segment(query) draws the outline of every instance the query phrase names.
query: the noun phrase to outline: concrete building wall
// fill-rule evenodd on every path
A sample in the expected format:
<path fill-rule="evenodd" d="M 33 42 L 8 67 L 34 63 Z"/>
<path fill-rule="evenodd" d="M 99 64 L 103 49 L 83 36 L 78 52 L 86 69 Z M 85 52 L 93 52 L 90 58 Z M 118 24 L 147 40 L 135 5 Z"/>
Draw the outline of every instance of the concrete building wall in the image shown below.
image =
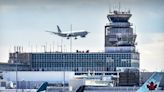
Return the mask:
<path fill-rule="evenodd" d="M 18 71 L 17 74 L 17 81 L 40 81 L 55 82 L 61 82 L 62 84 L 64 77 L 64 72 L 52 71 Z M 15 83 L 16 79 L 16 72 L 14 71 L 4 71 L 3 73 L 3 77 L 4 79 L 10 81 L 14 81 Z M 74 72 L 66 71 L 65 74 L 65 82 L 69 83 L 67 82 L 74 77 Z"/>

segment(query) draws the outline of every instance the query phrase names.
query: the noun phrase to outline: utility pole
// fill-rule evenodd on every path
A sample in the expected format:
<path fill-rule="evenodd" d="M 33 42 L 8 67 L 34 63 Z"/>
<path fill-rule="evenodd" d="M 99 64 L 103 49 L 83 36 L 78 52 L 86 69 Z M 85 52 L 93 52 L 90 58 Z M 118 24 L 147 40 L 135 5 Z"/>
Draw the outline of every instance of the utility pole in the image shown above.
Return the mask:
<path fill-rule="evenodd" d="M 18 52 L 16 50 L 15 57 L 15 62 L 14 60 L 15 64 L 15 68 L 17 68 L 15 70 L 16 74 L 15 78 L 16 76 L 16 92 L 19 92 L 17 91 L 18 85 L 18 74 L 17 70 L 18 70 L 17 66 L 18 62 Z"/>
<path fill-rule="evenodd" d="M 18 71 L 17 64 L 19 63 L 14 64 L 16 65 L 16 92 L 18 92 L 17 88 L 18 90 L 18 74 L 17 69 Z"/>
<path fill-rule="evenodd" d="M 72 52 L 72 37 L 70 37 L 70 52 Z M 71 23 L 70 28 L 71 34 L 72 32 L 72 25 Z"/>

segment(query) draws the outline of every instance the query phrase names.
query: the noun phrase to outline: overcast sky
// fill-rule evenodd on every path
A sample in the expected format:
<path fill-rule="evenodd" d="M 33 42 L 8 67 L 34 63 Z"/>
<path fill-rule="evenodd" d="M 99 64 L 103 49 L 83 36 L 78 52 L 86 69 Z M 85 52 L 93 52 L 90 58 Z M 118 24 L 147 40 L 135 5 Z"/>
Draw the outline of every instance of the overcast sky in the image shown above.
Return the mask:
<path fill-rule="evenodd" d="M 59 25 L 63 32 L 70 31 L 70 25 L 72 24 L 74 30 L 76 31 L 84 29 L 90 32 L 85 39 L 81 38 L 77 39 L 78 40 L 73 40 L 73 52 L 77 49 L 81 50 L 85 50 L 89 49 L 91 52 L 100 51 L 104 51 L 104 27 L 108 21 L 106 17 L 110 10 L 114 9 L 118 9 L 118 3 L 120 2 L 121 10 L 126 10 L 130 9 L 132 14 L 133 14 L 130 20 L 133 24 L 133 28 L 136 29 L 137 37 L 137 44 L 138 42 L 137 48 L 140 53 L 140 63 L 141 69 L 145 69 L 149 71 L 164 70 L 164 11 L 163 13 L 164 7 L 164 0 L 118 0 L 120 1 L 115 0 L 55 0 L 0 0 L 0 62 L 8 62 L 8 53 L 13 51 L 14 46 L 23 46 L 25 51 L 43 51 L 42 45 L 47 44 L 47 49 L 49 52 L 51 44 L 51 51 L 54 43 L 55 50 L 60 50 L 59 46 L 61 43 L 61 38 L 57 36 L 46 33 L 44 30 L 57 31 L 56 25 Z M 70 50 L 69 40 L 62 38 L 63 46 L 63 50 L 68 51 Z"/>

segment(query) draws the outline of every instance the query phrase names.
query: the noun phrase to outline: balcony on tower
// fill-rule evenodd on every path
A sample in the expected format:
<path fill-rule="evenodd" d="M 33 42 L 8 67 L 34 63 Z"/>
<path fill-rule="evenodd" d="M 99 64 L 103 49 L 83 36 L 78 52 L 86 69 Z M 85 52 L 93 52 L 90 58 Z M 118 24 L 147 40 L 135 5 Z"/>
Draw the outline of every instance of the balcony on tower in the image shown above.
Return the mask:
<path fill-rule="evenodd" d="M 116 11 L 110 12 L 107 16 L 108 20 L 114 22 L 128 22 L 129 18 L 133 15 L 129 12 L 131 11 L 123 12 L 118 11 L 114 10 Z"/>

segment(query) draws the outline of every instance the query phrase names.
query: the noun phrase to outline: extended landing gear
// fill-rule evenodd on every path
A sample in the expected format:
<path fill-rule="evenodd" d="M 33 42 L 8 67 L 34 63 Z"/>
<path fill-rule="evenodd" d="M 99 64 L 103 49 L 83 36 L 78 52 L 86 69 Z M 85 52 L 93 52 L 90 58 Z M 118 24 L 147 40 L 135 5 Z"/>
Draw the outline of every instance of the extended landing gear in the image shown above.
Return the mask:
<path fill-rule="evenodd" d="M 73 38 L 76 40 L 77 38 L 78 37 Z M 70 39 L 68 36 L 67 39 Z"/>

